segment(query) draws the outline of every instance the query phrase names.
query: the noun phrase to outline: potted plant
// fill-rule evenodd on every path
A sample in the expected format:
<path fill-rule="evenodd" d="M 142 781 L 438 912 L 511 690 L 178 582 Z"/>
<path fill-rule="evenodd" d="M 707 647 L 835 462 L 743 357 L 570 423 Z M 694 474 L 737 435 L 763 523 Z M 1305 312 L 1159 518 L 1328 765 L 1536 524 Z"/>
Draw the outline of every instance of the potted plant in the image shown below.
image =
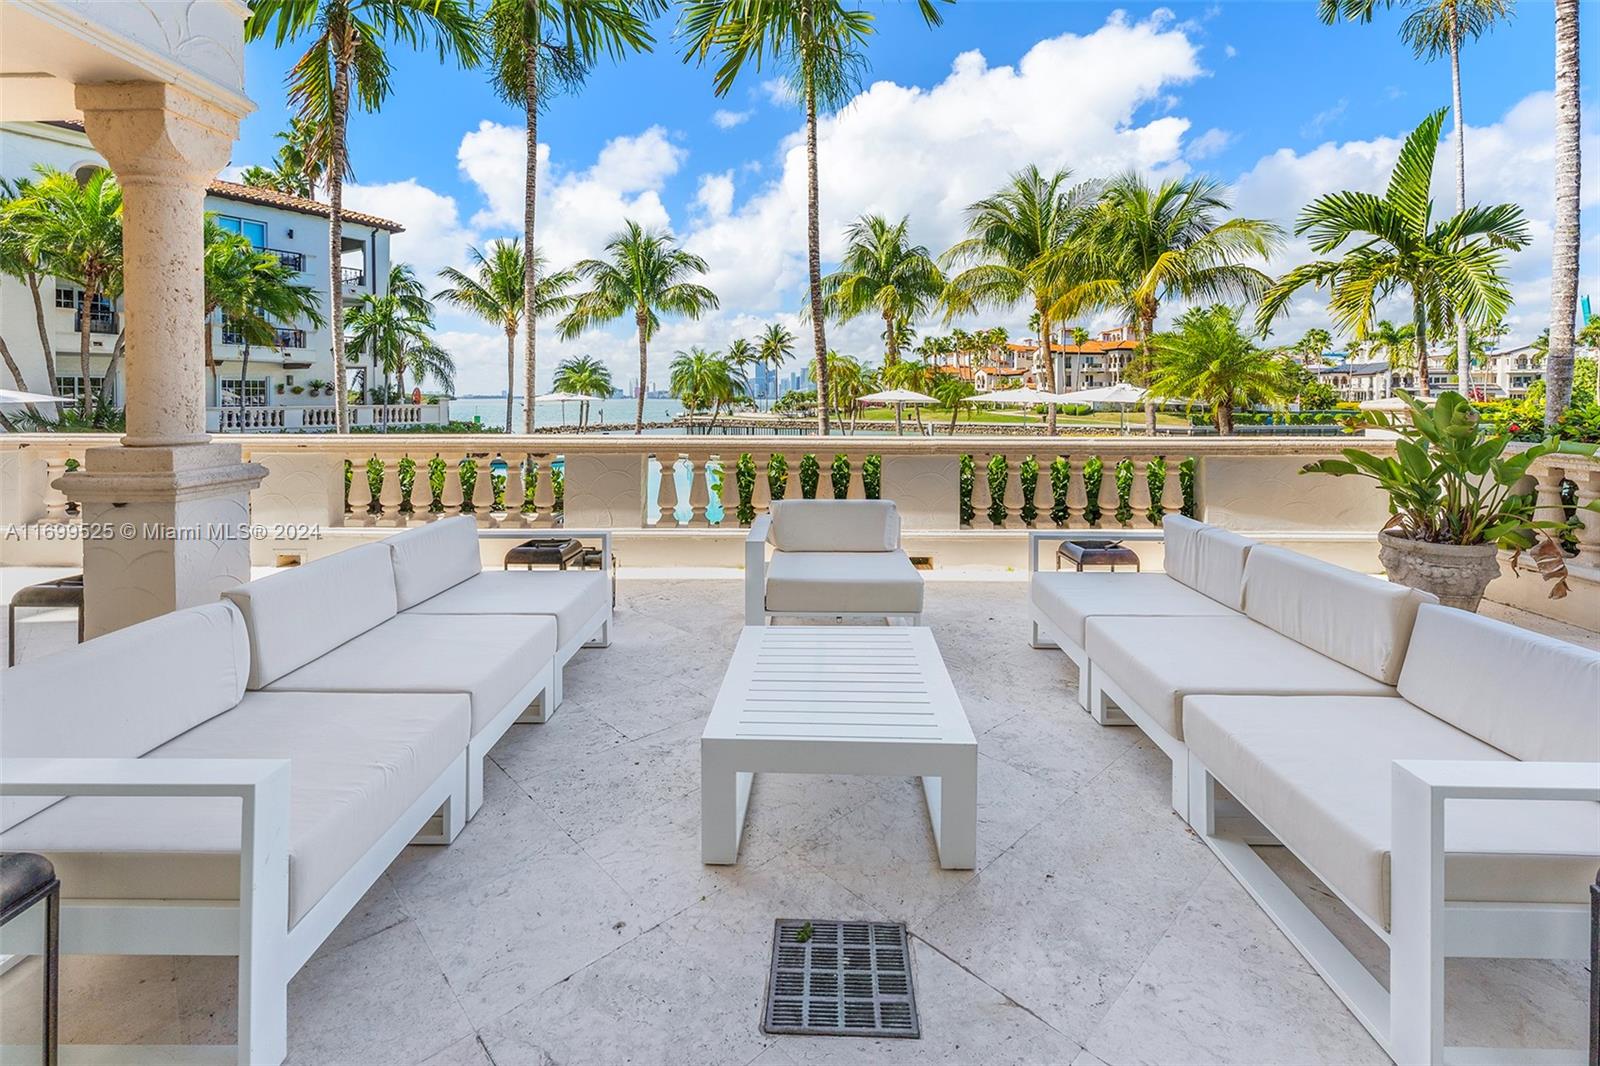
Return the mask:
<path fill-rule="evenodd" d="M 1357 449 L 1344 449 L 1344 459 L 1325 459 L 1306 465 L 1301 472 L 1369 477 L 1389 496 L 1391 518 L 1379 532 L 1380 558 L 1391 581 L 1435 594 L 1443 604 L 1475 611 L 1489 583 L 1500 574 L 1498 551 L 1513 552 L 1513 567 L 1526 550 L 1556 599 L 1567 594 L 1565 554 L 1552 534 L 1569 528 L 1561 506 L 1538 507 L 1527 476 L 1534 461 L 1556 452 L 1594 457 L 1600 446 L 1550 437 L 1507 455 L 1514 438 L 1501 431 L 1486 432 L 1473 405 L 1457 392 L 1445 391 L 1432 408 L 1404 392 L 1397 393 L 1409 410 L 1403 414 L 1367 410 L 1349 420 L 1351 427 L 1387 430 L 1397 435 L 1395 456 L 1382 457 Z M 1600 513 L 1600 500 L 1582 506 Z M 1541 518 L 1539 510 L 1559 512 Z"/>
<path fill-rule="evenodd" d="M 276 394 L 281 395 L 285 393 L 285 384 L 281 382 L 275 384 L 275 390 Z"/>
<path fill-rule="evenodd" d="M 295 385 L 290 388 L 290 392 L 295 395 L 302 395 L 305 388 L 299 385 Z"/>
<path fill-rule="evenodd" d="M 320 379 L 312 379 L 307 384 L 310 396 L 315 397 L 319 396 L 321 392 L 328 384 Z"/>

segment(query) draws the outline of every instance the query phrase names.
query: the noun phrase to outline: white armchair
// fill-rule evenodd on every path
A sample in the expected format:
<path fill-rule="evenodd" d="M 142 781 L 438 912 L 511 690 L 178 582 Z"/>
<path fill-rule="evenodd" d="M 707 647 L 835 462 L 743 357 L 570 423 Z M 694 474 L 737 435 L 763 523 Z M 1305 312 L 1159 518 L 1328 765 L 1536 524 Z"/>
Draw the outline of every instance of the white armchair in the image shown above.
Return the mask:
<path fill-rule="evenodd" d="M 763 626 L 774 616 L 859 620 L 884 618 L 893 623 L 920 624 L 923 607 L 923 580 L 900 545 L 900 519 L 892 501 L 858 500 L 774 501 L 769 513 L 755 519 L 746 542 L 746 625 Z"/>

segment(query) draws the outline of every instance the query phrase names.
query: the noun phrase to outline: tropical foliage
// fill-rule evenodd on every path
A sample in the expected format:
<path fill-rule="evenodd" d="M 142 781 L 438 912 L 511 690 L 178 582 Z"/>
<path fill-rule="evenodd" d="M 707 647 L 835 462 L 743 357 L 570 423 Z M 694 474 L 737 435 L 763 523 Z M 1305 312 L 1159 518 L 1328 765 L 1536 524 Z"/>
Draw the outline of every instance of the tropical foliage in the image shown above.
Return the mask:
<path fill-rule="evenodd" d="M 1277 353 L 1257 348 L 1239 327 L 1240 311 L 1221 304 L 1188 310 L 1177 321 L 1173 330 L 1157 334 L 1150 339 L 1154 362 L 1149 388 L 1155 396 L 1208 405 L 1212 410 L 1219 433 L 1226 435 L 1234 431 L 1233 413 L 1237 407 L 1261 404 L 1280 406 L 1296 394 L 1295 365 Z"/>
<path fill-rule="evenodd" d="M 698 346 L 676 353 L 669 369 L 669 390 L 692 411 L 711 410 L 707 431 L 713 429 L 722 410 L 739 402 L 746 397 L 748 386 L 742 367 L 721 353 L 708 351 Z"/>
<path fill-rule="evenodd" d="M 903 331 L 910 321 L 922 318 L 936 305 L 946 282 L 936 261 L 924 246 L 911 244 L 908 234 L 909 217 L 892 223 L 880 215 L 867 215 L 853 222 L 846 231 L 846 244 L 839 270 L 822 279 L 824 308 L 841 323 L 871 312 L 880 316 L 884 324 L 886 367 L 898 363 Z"/>
<path fill-rule="evenodd" d="M 553 383 L 556 391 L 571 394 L 602 399 L 612 396 L 614 389 L 611 372 L 603 361 L 587 354 L 566 359 L 557 366 Z M 590 405 L 588 401 L 583 401 L 579 410 L 579 430 L 587 426 Z"/>
<path fill-rule="evenodd" d="M 409 264 L 393 264 L 383 294 L 365 294 L 350 311 L 346 322 L 347 346 L 368 354 L 382 373 L 384 396 L 388 398 L 390 378 L 394 379 L 400 394 L 404 394 L 407 375 L 418 385 L 431 378 L 447 393 L 454 390 L 455 365 L 452 357 L 433 339 L 434 307 Z"/>

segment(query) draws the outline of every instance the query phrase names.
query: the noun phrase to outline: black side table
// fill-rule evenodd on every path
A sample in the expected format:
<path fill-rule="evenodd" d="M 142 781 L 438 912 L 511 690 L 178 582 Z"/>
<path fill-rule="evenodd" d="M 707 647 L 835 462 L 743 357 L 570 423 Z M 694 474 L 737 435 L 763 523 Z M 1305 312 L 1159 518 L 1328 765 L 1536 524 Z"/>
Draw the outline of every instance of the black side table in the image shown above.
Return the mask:
<path fill-rule="evenodd" d="M 29 853 L 0 853 L 0 927 L 41 901 L 45 904 L 42 1058 L 43 1066 L 57 1066 L 58 1049 L 60 883 L 50 862 L 40 855 Z"/>
<path fill-rule="evenodd" d="M 1114 573 L 1117 565 L 1131 565 L 1137 573 L 1141 570 L 1139 556 L 1130 548 L 1124 547 L 1116 542 L 1062 541 L 1057 550 L 1055 562 L 1057 571 L 1061 569 L 1062 560 L 1066 559 L 1074 563 L 1076 571 L 1082 572 L 1086 566 L 1107 565 Z"/>
<path fill-rule="evenodd" d="M 510 549 L 505 556 L 503 569 L 508 569 L 512 565 L 523 565 L 530 570 L 535 566 L 554 566 L 564 571 L 575 563 L 582 565 L 586 549 L 578 539 L 552 537 L 530 539 Z"/>
<path fill-rule="evenodd" d="M 84 637 L 84 579 L 81 573 L 20 588 L 11 598 L 8 608 L 8 666 L 15 666 L 18 642 L 15 621 L 17 608 L 47 608 L 74 607 L 77 612 L 77 640 L 82 644 Z"/>

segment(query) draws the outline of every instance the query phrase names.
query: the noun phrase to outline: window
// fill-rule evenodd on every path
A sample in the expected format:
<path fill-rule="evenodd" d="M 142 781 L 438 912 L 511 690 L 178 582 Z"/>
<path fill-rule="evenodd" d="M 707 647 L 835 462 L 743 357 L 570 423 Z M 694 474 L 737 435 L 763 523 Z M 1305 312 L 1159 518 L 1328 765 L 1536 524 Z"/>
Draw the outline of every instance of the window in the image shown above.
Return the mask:
<path fill-rule="evenodd" d="M 57 286 L 55 290 L 54 306 L 58 308 L 73 309 L 77 307 L 79 296 L 78 291 L 70 288 Z"/>
<path fill-rule="evenodd" d="M 77 376 L 58 376 L 56 380 L 55 395 L 65 398 L 76 400 L 82 397 L 81 378 Z M 96 396 L 102 392 L 104 384 L 104 378 L 91 376 L 90 381 L 93 392 Z"/>
<path fill-rule="evenodd" d="M 246 406 L 253 407 L 263 407 L 267 405 L 267 381 L 263 379 L 246 379 L 241 386 L 240 379 L 222 379 L 221 384 L 223 405 L 228 406 L 237 405 L 241 392 Z"/>
<path fill-rule="evenodd" d="M 236 323 L 229 319 L 223 318 L 221 338 L 223 344 L 232 345 L 242 345 L 244 341 L 242 332 Z"/>
<path fill-rule="evenodd" d="M 242 234 L 258 249 L 266 247 L 267 237 L 267 228 L 265 222 L 224 215 L 217 215 L 216 220 L 220 227 L 228 232 Z"/>

